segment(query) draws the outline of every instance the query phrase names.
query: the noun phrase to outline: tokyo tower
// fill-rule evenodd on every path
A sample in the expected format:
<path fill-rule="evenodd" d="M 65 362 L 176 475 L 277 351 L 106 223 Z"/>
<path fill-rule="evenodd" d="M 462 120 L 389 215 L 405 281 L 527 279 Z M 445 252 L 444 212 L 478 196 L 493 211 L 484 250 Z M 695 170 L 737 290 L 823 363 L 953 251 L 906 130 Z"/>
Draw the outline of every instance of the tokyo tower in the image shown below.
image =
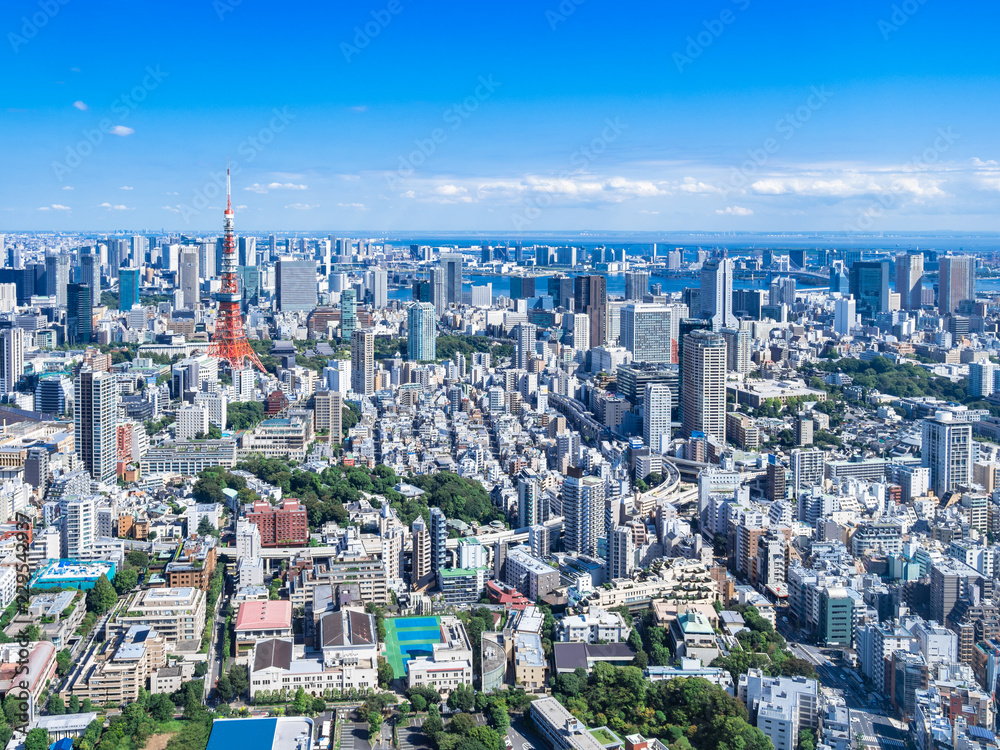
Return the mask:
<path fill-rule="evenodd" d="M 213 339 L 208 352 L 209 356 L 228 363 L 231 370 L 243 370 L 246 366 L 248 361 L 266 374 L 266 370 L 247 339 L 240 308 L 240 296 L 237 279 L 237 257 L 234 227 L 234 214 L 231 203 L 231 189 L 229 168 L 227 166 L 227 207 L 224 214 L 224 235 L 221 282 L 221 290 L 214 295 L 219 304 L 219 311 Z"/>

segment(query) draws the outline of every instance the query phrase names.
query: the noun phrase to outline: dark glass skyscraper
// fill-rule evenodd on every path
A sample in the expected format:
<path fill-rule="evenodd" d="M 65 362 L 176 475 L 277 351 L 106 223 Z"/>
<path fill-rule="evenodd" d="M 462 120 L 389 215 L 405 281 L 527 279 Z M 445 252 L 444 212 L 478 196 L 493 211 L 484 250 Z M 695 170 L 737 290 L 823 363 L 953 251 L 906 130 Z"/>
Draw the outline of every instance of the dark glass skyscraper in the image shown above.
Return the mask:
<path fill-rule="evenodd" d="M 885 312 L 889 310 L 889 287 L 890 265 L 889 261 L 858 261 L 851 266 L 849 280 L 849 292 L 856 300 L 858 313 L 864 316 L 871 317 L 880 312 Z"/>
<path fill-rule="evenodd" d="M 91 340 L 92 330 L 92 305 L 91 290 L 89 285 L 77 283 L 67 285 L 67 315 L 66 338 L 68 344 L 80 344 L 87 343 Z"/>
<path fill-rule="evenodd" d="M 134 305 L 139 304 L 140 298 L 139 288 L 140 284 L 139 277 L 141 271 L 137 268 L 121 268 L 119 272 L 119 311 L 130 311 Z"/>

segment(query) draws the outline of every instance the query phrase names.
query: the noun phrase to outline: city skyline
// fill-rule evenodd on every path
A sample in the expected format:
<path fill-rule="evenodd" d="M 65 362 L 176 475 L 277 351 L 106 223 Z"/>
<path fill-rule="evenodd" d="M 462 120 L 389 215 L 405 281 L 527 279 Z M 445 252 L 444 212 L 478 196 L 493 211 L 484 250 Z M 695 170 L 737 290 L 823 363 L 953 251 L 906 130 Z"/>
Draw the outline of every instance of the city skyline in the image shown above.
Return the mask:
<path fill-rule="evenodd" d="M 995 217 L 1000 177 L 994 128 L 996 63 L 986 52 L 998 9 L 975 5 L 976 25 L 953 6 L 846 3 L 819 11 L 784 2 L 766 8 L 738 0 L 712 7 L 668 9 L 644 2 L 627 13 L 608 5 L 568 2 L 529 8 L 428 10 L 400 1 L 304 6 L 299 13 L 275 14 L 253 2 L 179 3 L 163 10 L 112 3 L 99 12 L 69 3 L 48 14 L 36 3 L 14 2 L 6 14 L 7 103 L 1 114 L 10 179 L 0 189 L 0 231 L 152 229 L 191 232 L 211 230 L 224 206 L 224 159 L 232 158 L 239 233 L 277 227 L 306 232 L 340 226 L 345 231 L 487 231 L 526 235 L 544 231 L 817 230 L 854 232 L 1000 229 Z M 169 52 L 178 38 L 199 52 L 194 56 Z M 280 53 L 281 40 L 295 39 L 295 54 Z M 509 55 L 510 49 L 532 49 L 531 56 Z"/>

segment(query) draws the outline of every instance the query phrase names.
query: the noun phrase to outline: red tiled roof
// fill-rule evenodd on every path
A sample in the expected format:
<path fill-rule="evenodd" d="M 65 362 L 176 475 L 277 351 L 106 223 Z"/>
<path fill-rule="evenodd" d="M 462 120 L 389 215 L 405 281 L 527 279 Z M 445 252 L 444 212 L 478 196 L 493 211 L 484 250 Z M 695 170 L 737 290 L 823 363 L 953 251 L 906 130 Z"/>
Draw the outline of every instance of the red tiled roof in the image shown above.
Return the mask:
<path fill-rule="evenodd" d="M 278 600 L 276 601 L 244 601 L 240 606 L 235 627 L 236 631 L 253 631 L 257 630 L 291 628 L 292 609 L 291 602 L 287 600 Z"/>

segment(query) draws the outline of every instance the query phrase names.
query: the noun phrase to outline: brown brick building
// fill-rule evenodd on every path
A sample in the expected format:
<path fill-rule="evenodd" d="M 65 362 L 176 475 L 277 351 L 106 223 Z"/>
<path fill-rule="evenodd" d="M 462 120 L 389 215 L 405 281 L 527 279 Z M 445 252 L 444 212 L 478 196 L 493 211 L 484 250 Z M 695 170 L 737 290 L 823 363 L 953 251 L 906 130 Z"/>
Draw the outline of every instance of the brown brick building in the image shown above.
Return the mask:
<path fill-rule="evenodd" d="M 308 544 L 309 534 L 307 512 L 304 506 L 295 498 L 285 498 L 280 507 L 275 507 L 265 502 L 254 503 L 252 511 L 247 514 L 246 519 L 257 526 L 260 533 L 262 546 L 267 547 L 304 546 Z"/>

